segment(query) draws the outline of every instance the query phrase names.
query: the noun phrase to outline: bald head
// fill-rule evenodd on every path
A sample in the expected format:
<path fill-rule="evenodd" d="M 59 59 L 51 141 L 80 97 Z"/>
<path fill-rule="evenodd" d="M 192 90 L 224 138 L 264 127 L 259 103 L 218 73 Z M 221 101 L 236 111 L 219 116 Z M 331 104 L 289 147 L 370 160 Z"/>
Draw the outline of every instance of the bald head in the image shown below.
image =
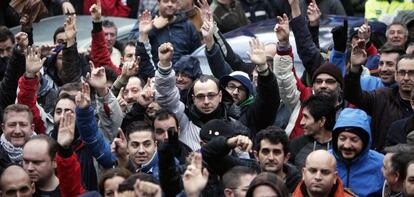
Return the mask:
<path fill-rule="evenodd" d="M 325 150 L 318 150 L 311 152 L 307 157 L 305 166 L 309 165 L 318 164 L 327 164 L 330 168 L 335 170 L 336 168 L 336 160 L 332 154 Z"/>
<path fill-rule="evenodd" d="M 311 153 L 307 156 L 305 167 L 302 170 L 303 176 L 303 180 L 306 186 L 307 191 L 310 196 L 325 196 L 331 192 L 331 190 L 336 183 L 337 179 L 336 162 L 335 158 L 326 150 L 318 150 Z"/>
<path fill-rule="evenodd" d="M 28 175 L 22 167 L 16 165 L 12 165 L 5 169 L 5 170 L 1 176 L 0 180 L 1 190 L 1 195 L 4 196 L 32 196 L 35 191 L 35 188 Z"/>

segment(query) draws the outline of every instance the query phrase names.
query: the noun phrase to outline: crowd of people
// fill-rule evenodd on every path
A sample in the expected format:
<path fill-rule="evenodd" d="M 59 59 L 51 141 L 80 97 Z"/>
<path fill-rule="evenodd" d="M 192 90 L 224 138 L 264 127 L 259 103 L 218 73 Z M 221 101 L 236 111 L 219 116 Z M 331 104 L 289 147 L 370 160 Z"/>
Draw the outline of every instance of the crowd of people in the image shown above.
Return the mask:
<path fill-rule="evenodd" d="M 98 196 L 123 196 L 154 197 L 169 196 L 302 197 L 336 197 L 355 196 L 414 197 L 414 6 L 412 0 L 384 1 L 379 0 L 357 1 L 327 0 L 259 0 L 255 1 L 235 0 L 192 1 L 162 0 L 121 1 L 97 0 L 44 2 L 40 1 L 12 1 L 1 7 L 0 28 L 0 116 L 2 133 L 0 139 L 0 196 L 49 196 L 53 197 Z M 229 45 L 222 33 L 267 18 L 275 18 L 274 43 L 262 43 L 259 37 L 250 39 L 248 52 L 250 61 L 246 63 Z M 332 46 L 328 49 L 320 49 L 318 36 L 321 17 L 328 14 L 345 15 L 359 15 L 361 7 L 365 7 L 365 22 L 349 27 L 346 17 L 342 24 L 332 29 Z M 54 44 L 38 46 L 34 42 L 33 23 L 39 21 L 48 10 L 50 14 L 68 14 L 65 22 L 50 37 Z M 78 49 L 76 14 L 90 14 L 92 22 L 91 45 L 89 50 Z M 138 17 L 127 43 L 117 43 L 117 25 L 103 16 Z M 212 76 L 202 72 L 199 59 L 190 55 L 200 46 L 204 48 Z M 296 71 L 293 59 L 295 49 L 305 69 L 301 76 Z M 16 15 L 22 31 L 15 35 L 8 29 L 14 21 Z M 293 33 L 296 48 L 292 48 L 289 37 Z"/>

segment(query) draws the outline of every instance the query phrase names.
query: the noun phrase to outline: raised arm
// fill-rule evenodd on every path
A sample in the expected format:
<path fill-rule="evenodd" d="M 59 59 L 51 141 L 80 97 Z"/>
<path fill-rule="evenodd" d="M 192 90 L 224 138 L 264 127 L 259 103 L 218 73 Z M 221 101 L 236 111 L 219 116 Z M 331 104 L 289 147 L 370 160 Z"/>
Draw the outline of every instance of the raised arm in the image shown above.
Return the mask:
<path fill-rule="evenodd" d="M 76 25 L 76 16 L 68 16 L 64 25 L 65 33 L 67 41 L 66 45 L 63 49 L 63 60 L 62 64 L 63 64 L 61 71 L 58 73 L 61 80 L 63 84 L 74 82 L 79 82 L 81 77 L 81 64 L 80 57 L 77 50 L 76 37 L 77 32 Z"/>

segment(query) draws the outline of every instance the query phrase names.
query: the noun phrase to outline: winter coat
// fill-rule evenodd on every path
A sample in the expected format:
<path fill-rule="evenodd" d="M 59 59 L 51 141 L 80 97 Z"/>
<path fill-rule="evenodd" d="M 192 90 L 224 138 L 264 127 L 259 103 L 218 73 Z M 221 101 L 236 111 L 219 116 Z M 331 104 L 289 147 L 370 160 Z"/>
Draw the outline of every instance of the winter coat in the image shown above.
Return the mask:
<path fill-rule="evenodd" d="M 379 19 L 383 15 L 394 15 L 398 13 L 398 11 L 403 10 L 414 10 L 414 3 L 410 0 L 391 0 L 391 2 L 387 1 L 379 0 L 367 0 L 365 6 L 365 18 L 370 19 Z"/>
<path fill-rule="evenodd" d="M 271 5 L 268 0 L 242 0 L 240 2 L 245 12 L 245 14 L 251 22 L 256 22 L 261 21 L 267 19 L 273 18 L 275 17 L 273 9 Z"/>
<path fill-rule="evenodd" d="M 77 196 L 83 193 L 85 193 L 85 189 L 83 187 L 81 183 L 81 168 L 76 154 L 73 154 L 71 149 L 67 150 L 60 147 L 56 156 L 56 160 L 57 166 L 56 171 L 56 175 L 60 181 L 59 182 L 60 191 L 62 197 L 68 197 Z"/>
<path fill-rule="evenodd" d="M 222 33 L 225 33 L 238 28 L 246 25 L 250 23 L 245 14 L 245 12 L 240 2 L 236 0 L 231 1 L 230 5 L 225 5 L 221 3 L 216 0 L 212 0 L 214 1 L 211 3 L 210 8 L 213 14 L 214 20 L 216 22 L 218 27 Z"/>
<path fill-rule="evenodd" d="M 302 169 L 305 165 L 306 159 L 308 155 L 312 152 L 316 150 L 322 150 L 320 149 L 328 150 L 332 147 L 331 141 L 322 144 L 315 140 L 315 138 L 309 135 L 303 135 L 291 141 L 289 150 L 290 154 L 290 162 L 294 164 L 298 169 Z"/>
<path fill-rule="evenodd" d="M 364 111 L 357 109 L 346 108 L 341 113 L 336 122 L 333 132 L 332 140 L 333 148 L 331 151 L 337 161 L 337 167 L 338 175 L 344 183 L 344 186 L 351 189 L 356 194 L 361 197 L 374 196 L 381 196 L 382 186 L 383 188 L 384 178 L 381 169 L 383 162 L 384 155 L 370 149 L 371 145 L 371 130 L 368 116 Z M 365 132 L 368 136 L 368 142 L 357 156 L 350 161 L 343 158 L 341 153 L 338 149 L 338 134 L 343 131 L 342 128 L 350 128 L 348 127 L 359 128 L 353 132 Z"/>
<path fill-rule="evenodd" d="M 340 0 L 319 0 L 318 2 L 317 0 L 317 5 L 319 8 L 323 16 L 324 15 L 340 15 L 345 16 L 347 15 L 343 6 Z M 310 1 L 302 0 L 301 1 L 305 6 L 301 8 L 302 13 L 307 13 L 307 6 L 309 5 Z"/>
<path fill-rule="evenodd" d="M 329 194 L 329 197 L 355 197 L 356 195 L 344 188 L 343 184 L 340 178 L 337 178 L 336 180 L 336 184 L 334 184 Z M 305 184 L 304 181 L 301 181 L 296 188 L 293 194 L 292 193 L 292 197 L 304 197 L 309 196 L 307 193 L 307 189 Z"/>
<path fill-rule="evenodd" d="M 123 115 L 121 109 L 117 100 L 110 90 L 108 90 L 108 94 L 103 97 L 99 97 L 99 96 L 96 97 L 97 105 L 97 113 L 99 121 L 98 124 L 100 130 L 103 134 L 106 140 L 110 142 L 112 142 L 114 138 L 118 135 L 118 128 L 120 127 L 123 120 Z"/>
<path fill-rule="evenodd" d="M 180 101 L 180 94 L 178 89 L 176 86 L 175 71 L 171 67 L 166 70 L 162 69 L 157 69 L 155 76 L 155 87 L 156 91 L 155 100 L 159 103 L 161 107 L 167 109 L 173 113 L 175 113 L 181 129 L 179 139 L 192 149 L 194 151 L 199 150 L 201 138 L 200 138 L 199 134 L 201 126 L 210 120 L 215 118 L 222 119 L 229 119 L 233 121 L 239 117 L 231 118 L 231 112 L 230 105 L 224 100 L 232 101 L 231 96 L 227 94 L 227 99 L 225 90 L 222 90 L 223 96 L 223 100 L 213 114 L 206 115 L 199 113 L 194 104 L 191 98 L 192 92 L 192 87 L 190 90 L 187 106 Z"/>
<path fill-rule="evenodd" d="M 392 122 L 410 116 L 413 112 L 413 111 L 409 102 L 402 99 L 398 90 L 398 86 L 393 88 L 383 88 L 370 92 L 362 91 L 360 83 L 360 73 L 349 72 L 345 77 L 345 81 L 344 96 L 347 101 L 359 108 L 363 110 L 372 117 L 371 127 L 372 133 L 372 148 L 381 152 L 384 147 L 387 132 Z"/>
<path fill-rule="evenodd" d="M 414 115 L 409 116 L 409 117 L 393 122 L 387 132 L 387 135 L 385 143 L 385 147 L 390 146 L 392 146 L 398 144 L 403 144 L 407 143 L 407 136 L 410 132 L 414 130 Z"/>
<path fill-rule="evenodd" d="M 240 121 L 251 130 L 251 136 L 254 139 L 255 134 L 268 126 L 272 125 L 276 118 L 276 114 L 280 103 L 280 98 L 277 84 L 277 80 L 274 73 L 270 72 L 267 76 L 258 75 L 258 84 L 256 88 L 256 95 L 251 103 L 241 106 L 240 104 L 241 111 L 239 121 Z M 230 74 L 233 70 L 231 66 L 226 62 L 217 44 L 214 44 L 212 50 L 208 51 L 207 49 L 205 50 L 209 65 L 215 77 L 219 79 Z M 247 99 L 251 96 L 253 98 L 253 92 L 249 92 L 249 95 L 246 95 Z M 227 84 L 220 84 L 224 90 L 226 85 Z"/>

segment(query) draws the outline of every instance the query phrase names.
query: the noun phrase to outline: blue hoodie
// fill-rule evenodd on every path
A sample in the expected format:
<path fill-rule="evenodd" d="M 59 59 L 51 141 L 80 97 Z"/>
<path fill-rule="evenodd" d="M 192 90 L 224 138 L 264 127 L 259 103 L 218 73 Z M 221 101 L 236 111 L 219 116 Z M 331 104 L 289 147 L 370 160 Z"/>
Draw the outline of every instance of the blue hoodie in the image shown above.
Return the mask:
<path fill-rule="evenodd" d="M 371 146 L 371 139 L 370 118 L 364 111 L 357 109 L 345 108 L 340 114 L 336 122 L 333 132 L 332 140 L 333 148 L 332 152 L 337 160 L 337 170 L 339 176 L 344 183 L 344 187 L 349 188 L 359 196 L 363 197 L 372 196 L 381 196 L 381 193 L 384 180 L 381 170 L 384 156 L 377 152 L 369 149 Z M 362 133 L 358 135 L 358 132 L 366 132 L 365 136 L 368 136 L 367 141 L 365 142 L 363 150 L 351 161 L 343 159 L 337 145 L 338 135 L 346 128 L 360 128 L 358 129 L 352 129 L 352 132 L 364 139 L 364 134 Z"/>

